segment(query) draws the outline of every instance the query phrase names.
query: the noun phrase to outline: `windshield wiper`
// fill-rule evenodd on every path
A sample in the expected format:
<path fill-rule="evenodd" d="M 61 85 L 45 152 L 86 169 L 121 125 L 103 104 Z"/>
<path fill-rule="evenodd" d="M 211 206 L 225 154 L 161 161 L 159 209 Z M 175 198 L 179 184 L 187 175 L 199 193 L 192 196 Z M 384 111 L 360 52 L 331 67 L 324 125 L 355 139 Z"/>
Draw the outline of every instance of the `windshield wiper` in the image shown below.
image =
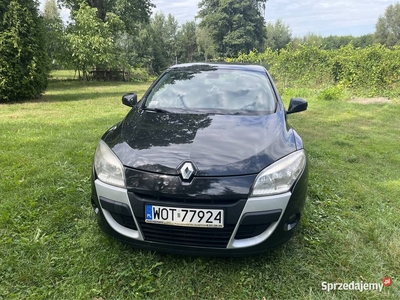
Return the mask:
<path fill-rule="evenodd" d="M 239 110 L 237 111 L 217 111 L 211 112 L 208 114 L 213 115 L 235 115 L 252 116 L 257 116 L 261 115 L 270 114 L 274 112 L 264 111 L 245 110 Z"/>
<path fill-rule="evenodd" d="M 144 107 L 146 108 L 142 108 L 144 109 L 142 110 L 149 111 L 160 113 L 169 113 L 169 111 L 164 109 L 158 108 L 152 108 Z"/>

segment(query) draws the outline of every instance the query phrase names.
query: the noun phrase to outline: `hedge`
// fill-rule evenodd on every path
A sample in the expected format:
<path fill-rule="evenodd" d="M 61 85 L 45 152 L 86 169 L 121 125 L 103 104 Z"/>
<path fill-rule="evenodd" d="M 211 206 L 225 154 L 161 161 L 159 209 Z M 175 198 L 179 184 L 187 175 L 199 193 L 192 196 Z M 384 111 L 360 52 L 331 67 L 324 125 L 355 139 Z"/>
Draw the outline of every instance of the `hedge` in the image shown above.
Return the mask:
<path fill-rule="evenodd" d="M 361 90 L 370 95 L 383 95 L 386 91 L 395 89 L 400 87 L 400 47 L 396 47 L 391 49 L 378 44 L 363 49 L 357 48 L 350 44 L 337 50 L 324 50 L 315 45 L 302 45 L 296 48 L 289 44 L 288 47 L 279 51 L 273 51 L 269 49 L 262 53 L 259 53 L 255 51 L 248 54 L 240 54 L 237 58 L 231 59 L 226 59 L 227 62 L 240 62 L 258 64 L 265 66 L 274 78 L 277 81 L 285 87 L 302 85 L 313 86 L 329 85 L 333 84 L 340 85 L 346 88 Z"/>

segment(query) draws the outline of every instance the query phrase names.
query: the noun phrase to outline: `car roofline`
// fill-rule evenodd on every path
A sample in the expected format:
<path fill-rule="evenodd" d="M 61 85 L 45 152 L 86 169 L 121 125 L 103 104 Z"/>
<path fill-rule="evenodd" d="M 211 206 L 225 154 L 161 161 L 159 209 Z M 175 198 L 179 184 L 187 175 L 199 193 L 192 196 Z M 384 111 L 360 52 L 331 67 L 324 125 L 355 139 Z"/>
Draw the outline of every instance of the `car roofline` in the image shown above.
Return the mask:
<path fill-rule="evenodd" d="M 252 71 L 261 72 L 265 72 L 266 70 L 263 66 L 259 65 L 242 63 L 237 63 L 215 62 L 198 62 L 196 63 L 191 63 L 177 64 L 172 66 L 167 69 L 170 70 L 174 70 L 186 68 L 190 67 L 203 66 L 217 67 L 219 69 L 228 69 L 241 70 Z"/>

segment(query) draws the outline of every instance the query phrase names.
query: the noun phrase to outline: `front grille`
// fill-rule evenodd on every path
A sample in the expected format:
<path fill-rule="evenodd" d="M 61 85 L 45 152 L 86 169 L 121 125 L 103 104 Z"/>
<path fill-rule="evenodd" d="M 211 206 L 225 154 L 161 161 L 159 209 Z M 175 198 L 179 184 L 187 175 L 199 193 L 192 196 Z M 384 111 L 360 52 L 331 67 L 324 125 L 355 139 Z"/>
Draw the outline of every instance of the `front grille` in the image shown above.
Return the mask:
<path fill-rule="evenodd" d="M 201 228 L 153 224 L 146 223 L 142 220 L 139 221 L 145 240 L 155 242 L 188 246 L 192 246 L 210 248 L 226 248 L 234 228 L 234 225 L 227 225 L 223 228 Z"/>
<path fill-rule="evenodd" d="M 190 204 L 209 205 L 230 205 L 238 203 L 241 199 L 231 199 L 227 198 L 223 199 L 203 199 L 189 198 L 167 197 L 159 197 L 152 195 L 142 193 L 134 192 L 135 197 L 143 201 L 154 201 L 166 203 Z"/>

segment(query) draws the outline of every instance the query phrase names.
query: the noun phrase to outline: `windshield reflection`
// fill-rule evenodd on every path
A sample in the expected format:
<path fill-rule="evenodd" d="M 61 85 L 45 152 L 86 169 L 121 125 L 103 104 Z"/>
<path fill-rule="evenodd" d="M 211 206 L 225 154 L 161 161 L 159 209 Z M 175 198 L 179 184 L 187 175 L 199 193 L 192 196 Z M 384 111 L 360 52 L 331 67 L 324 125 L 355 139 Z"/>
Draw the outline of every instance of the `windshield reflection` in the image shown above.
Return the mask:
<path fill-rule="evenodd" d="M 275 111 L 276 101 L 268 80 L 266 74 L 247 70 L 220 68 L 208 65 L 196 65 L 196 66 L 173 69 L 165 73 L 152 90 L 146 99 L 145 107 L 150 108 L 162 108 L 168 110 L 174 110 L 179 109 L 189 113 L 192 110 L 205 110 L 209 113 L 215 112 L 219 113 L 246 112 L 271 112 Z"/>
<path fill-rule="evenodd" d="M 166 147 L 175 144 L 179 145 L 192 143 L 198 130 L 204 129 L 211 125 L 211 119 L 208 115 L 200 114 L 193 114 L 189 115 L 179 114 L 163 114 L 144 111 L 142 114 L 133 113 L 131 117 L 126 119 L 123 126 L 124 135 L 128 144 L 133 145 L 138 150 L 156 147 Z"/>

